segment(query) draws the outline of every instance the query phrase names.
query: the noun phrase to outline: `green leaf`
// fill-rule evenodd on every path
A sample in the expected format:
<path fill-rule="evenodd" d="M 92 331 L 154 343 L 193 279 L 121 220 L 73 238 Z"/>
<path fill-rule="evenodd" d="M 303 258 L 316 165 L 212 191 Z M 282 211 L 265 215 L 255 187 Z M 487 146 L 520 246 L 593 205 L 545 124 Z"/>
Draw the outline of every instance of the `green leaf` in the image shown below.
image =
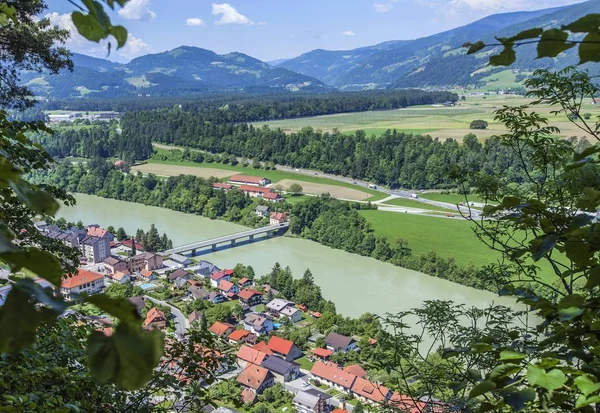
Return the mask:
<path fill-rule="evenodd" d="M 518 197 L 506 196 L 508 197 L 503 198 L 502 202 L 502 206 L 508 208 L 517 206 L 521 203 L 521 199 Z"/>
<path fill-rule="evenodd" d="M 60 287 L 63 271 L 59 260 L 54 255 L 36 248 L 31 248 L 28 250 L 18 250 L 10 252 L 0 253 L 0 259 L 10 265 L 13 272 L 26 268 L 58 287 Z"/>
<path fill-rule="evenodd" d="M 0 309 L 0 353 L 17 353 L 34 342 L 37 328 L 48 315 L 46 312 L 38 311 L 30 301 L 30 295 L 17 288 L 13 288 L 8 294 L 4 304 Z"/>
<path fill-rule="evenodd" d="M 596 32 L 600 29 L 600 14 L 589 14 L 569 24 L 562 27 L 565 31 L 566 30 L 577 33 L 581 33 Z"/>
<path fill-rule="evenodd" d="M 539 367 L 535 365 L 529 365 L 527 371 L 527 376 L 530 384 L 536 386 L 541 387 L 551 392 L 560 388 L 567 382 L 567 378 L 562 371 L 557 369 L 553 369 L 547 372 Z"/>
<path fill-rule="evenodd" d="M 108 36 L 107 29 L 100 24 L 97 19 L 90 15 L 85 15 L 80 12 L 76 11 L 72 13 L 72 20 L 78 31 L 82 36 L 91 41 L 98 42 Z"/>
<path fill-rule="evenodd" d="M 558 305 L 559 313 L 559 317 L 561 321 L 569 321 L 583 313 L 582 307 L 585 301 L 584 297 L 580 295 L 576 294 L 572 294 L 563 298 Z"/>
<path fill-rule="evenodd" d="M 140 317 L 135 307 L 126 299 L 114 299 L 102 294 L 98 294 L 87 297 L 85 301 L 94 305 L 109 314 L 117 318 L 123 322 L 132 325 L 139 325 Z"/>
<path fill-rule="evenodd" d="M 476 343 L 472 345 L 472 351 L 475 353 L 483 353 L 488 352 L 494 349 L 494 348 L 491 344 L 485 343 Z"/>
<path fill-rule="evenodd" d="M 595 154 L 600 153 L 600 147 L 599 143 L 589 147 L 585 149 L 579 153 L 574 154 L 574 161 L 578 161 L 587 157 Z"/>
<path fill-rule="evenodd" d="M 493 382 L 489 380 L 485 380 L 472 388 L 469 394 L 469 398 L 475 398 L 495 389 L 497 385 Z"/>
<path fill-rule="evenodd" d="M 531 28 L 533 29 L 528 29 L 521 32 L 514 36 L 509 38 L 509 42 L 517 42 L 523 40 L 536 38 L 540 36 L 544 31 L 542 28 Z"/>
<path fill-rule="evenodd" d="M 516 53 L 511 45 L 505 45 L 503 50 L 500 54 L 490 57 L 489 65 L 493 66 L 509 66 L 516 61 Z"/>
<path fill-rule="evenodd" d="M 126 44 L 127 40 L 128 34 L 127 30 L 122 26 L 111 26 L 109 29 L 109 33 L 117 40 L 118 48 L 122 47 Z"/>
<path fill-rule="evenodd" d="M 596 266 L 589 271 L 586 287 L 587 289 L 591 289 L 595 287 L 600 285 L 600 266 Z"/>
<path fill-rule="evenodd" d="M 100 332 L 94 332 L 89 336 L 87 349 L 90 368 L 94 377 L 102 382 L 111 382 L 124 389 L 131 390 L 137 389 L 145 385 L 150 378 L 162 355 L 163 341 L 160 331 L 144 332 L 140 328 L 133 327 L 123 323 L 118 325 L 112 336 L 108 337 Z"/>
<path fill-rule="evenodd" d="M 507 405 L 511 406 L 513 411 L 516 412 L 523 410 L 527 405 L 527 403 L 534 401 L 536 397 L 536 393 L 534 389 L 530 388 L 526 388 L 521 390 L 508 393 L 502 396 Z"/>
<path fill-rule="evenodd" d="M 525 358 L 525 355 L 522 354 L 518 352 L 511 350 L 504 350 L 500 352 L 500 360 L 503 361 L 517 361 L 521 360 Z"/>
<path fill-rule="evenodd" d="M 589 375 L 583 375 L 576 378 L 574 382 L 577 387 L 586 397 L 590 394 L 600 391 L 600 383 L 593 382 Z"/>
<path fill-rule="evenodd" d="M 534 261 L 538 261 L 554 248 L 558 240 L 557 236 L 553 234 L 547 236 L 542 240 L 538 239 L 532 240 L 532 254 Z"/>
<path fill-rule="evenodd" d="M 20 181 L 11 182 L 11 187 L 19 199 L 34 211 L 40 214 L 53 216 L 59 208 L 58 202 L 49 194 L 40 190 L 33 190 L 26 181 L 18 180 Z"/>
<path fill-rule="evenodd" d="M 600 62 L 600 33 L 596 32 L 591 32 L 584 38 L 579 46 L 579 57 L 580 59 L 579 64 L 583 64 L 587 62 Z"/>
<path fill-rule="evenodd" d="M 489 374 L 490 380 L 497 381 L 517 372 L 521 370 L 521 366 L 517 364 L 511 363 L 507 363 L 505 364 L 501 364 L 495 367 Z"/>
<path fill-rule="evenodd" d="M 471 44 L 467 52 L 468 56 L 469 55 L 476 53 L 486 47 L 485 43 L 482 41 L 478 41 L 472 44 Z"/>
<path fill-rule="evenodd" d="M 572 307 L 560 310 L 559 311 L 559 319 L 562 321 L 569 321 L 583 314 L 583 309 L 575 307 Z"/>
<path fill-rule="evenodd" d="M 537 58 L 541 58 L 548 57 L 553 58 L 557 56 L 561 53 L 572 48 L 576 44 L 566 42 L 568 38 L 568 33 L 559 29 L 552 29 L 544 31 L 541 36 L 540 41 L 537 46 Z"/>

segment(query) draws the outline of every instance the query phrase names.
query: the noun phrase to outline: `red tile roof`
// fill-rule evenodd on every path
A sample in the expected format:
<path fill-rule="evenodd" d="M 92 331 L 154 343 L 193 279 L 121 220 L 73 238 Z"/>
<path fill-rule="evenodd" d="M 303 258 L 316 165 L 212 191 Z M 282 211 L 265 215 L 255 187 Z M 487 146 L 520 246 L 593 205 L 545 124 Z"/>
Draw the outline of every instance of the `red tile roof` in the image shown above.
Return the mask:
<path fill-rule="evenodd" d="M 232 189 L 233 186 L 231 184 L 217 183 L 213 183 L 212 186 L 213 188 L 218 189 L 223 189 L 227 190 Z"/>
<path fill-rule="evenodd" d="M 336 384 L 350 390 L 357 377 L 351 373 L 345 372 L 341 369 L 334 363 L 325 363 L 317 361 L 310 370 L 311 374 L 319 378 L 321 378 Z"/>
<path fill-rule="evenodd" d="M 290 341 L 276 336 L 272 336 L 269 341 L 268 344 L 269 349 L 276 353 L 282 354 L 287 356 L 293 348 L 294 343 Z"/>
<path fill-rule="evenodd" d="M 231 282 L 226 280 L 221 280 L 219 283 L 218 288 L 223 291 L 226 292 L 230 291 L 234 286 L 235 285 Z"/>
<path fill-rule="evenodd" d="M 338 408 L 334 410 L 333 409 L 332 413 L 350 413 L 347 410 Z"/>
<path fill-rule="evenodd" d="M 372 338 L 369 338 L 369 345 L 373 345 L 377 344 L 377 340 Z"/>
<path fill-rule="evenodd" d="M 250 281 L 252 281 L 248 278 L 244 277 L 240 279 L 239 278 L 238 283 L 239 285 L 243 285 Z"/>
<path fill-rule="evenodd" d="M 243 175 L 239 175 L 230 176 L 229 181 L 238 182 L 246 182 L 258 184 L 263 180 L 267 178 L 251 176 Z"/>
<path fill-rule="evenodd" d="M 238 351 L 236 355 L 238 358 L 246 362 L 251 363 L 258 365 L 261 365 L 264 359 L 269 356 L 265 353 L 256 349 L 250 347 L 246 345 L 242 345 Z"/>
<path fill-rule="evenodd" d="M 89 227 L 87 230 L 87 235 L 90 236 L 94 236 L 102 238 L 109 232 L 105 229 L 100 227 Z"/>
<path fill-rule="evenodd" d="M 236 330 L 230 334 L 227 338 L 230 340 L 232 340 L 238 342 L 250 334 L 251 333 L 245 330 Z"/>
<path fill-rule="evenodd" d="M 402 395 L 395 391 L 390 398 L 388 402 L 389 406 L 407 413 L 419 413 L 425 411 L 426 403 L 416 400 L 411 397 L 406 395 Z"/>
<path fill-rule="evenodd" d="M 210 277 L 211 279 L 212 280 L 217 281 L 221 279 L 227 275 L 224 272 L 220 271 L 216 271 L 212 273 Z"/>
<path fill-rule="evenodd" d="M 332 355 L 333 353 L 333 351 L 326 349 L 320 348 L 316 348 L 312 350 L 312 354 L 313 354 L 318 357 L 325 358 L 326 358 Z"/>
<path fill-rule="evenodd" d="M 272 212 L 270 218 L 272 219 L 280 221 L 285 220 L 286 217 L 284 213 L 278 212 Z"/>
<path fill-rule="evenodd" d="M 248 389 L 244 389 L 241 393 L 242 402 L 245 404 L 251 405 L 252 404 L 256 401 L 257 395 L 256 393 Z"/>
<path fill-rule="evenodd" d="M 257 343 L 252 347 L 254 349 L 262 352 L 269 356 L 271 356 L 274 354 L 265 342 L 261 341 Z"/>
<path fill-rule="evenodd" d="M 148 311 L 144 324 L 147 327 L 152 323 L 158 318 L 162 318 L 164 320 L 158 320 L 161 321 L 166 321 L 166 317 L 164 313 L 162 311 L 155 307 L 154 307 Z"/>
<path fill-rule="evenodd" d="M 225 275 L 232 276 L 234 272 L 234 270 L 233 269 L 225 269 L 222 271 Z"/>
<path fill-rule="evenodd" d="M 352 388 L 352 392 L 359 396 L 361 396 L 370 400 L 377 403 L 381 403 L 385 401 L 389 391 L 387 387 L 373 383 L 361 377 L 357 377 L 355 382 Z"/>
<path fill-rule="evenodd" d="M 61 288 L 71 289 L 85 284 L 91 282 L 101 280 L 104 278 L 103 275 L 93 272 L 82 269 L 79 269 L 77 275 L 72 276 L 64 278 L 61 283 Z"/>
<path fill-rule="evenodd" d="M 242 385 L 256 390 L 260 388 L 264 382 L 268 379 L 271 374 L 268 370 L 259 366 L 253 364 L 246 367 L 238 377 L 237 381 Z"/>
<path fill-rule="evenodd" d="M 154 271 L 146 270 L 142 270 L 140 273 L 141 276 L 148 279 L 152 277 L 154 273 L 152 272 Z"/>
<path fill-rule="evenodd" d="M 345 370 L 344 371 L 352 374 L 357 376 L 358 377 L 364 378 L 367 374 L 367 373 L 362 367 L 357 364 L 356 364 L 345 367 L 343 370 Z"/>
<path fill-rule="evenodd" d="M 262 293 L 258 291 L 249 289 L 245 289 L 241 290 L 239 294 L 238 293 L 239 298 L 245 300 L 249 300 L 253 298 L 254 296 L 258 295 L 262 295 Z"/>
<path fill-rule="evenodd" d="M 272 192 L 272 188 L 259 187 L 248 185 L 241 185 L 238 189 L 242 191 L 248 192 L 263 193 L 263 194 Z"/>
<path fill-rule="evenodd" d="M 271 199 L 273 200 L 281 198 L 281 195 L 277 193 L 272 192 L 268 192 L 263 194 L 263 198 L 267 199 Z"/>
<path fill-rule="evenodd" d="M 219 322 L 217 320 L 210 328 L 209 326 L 209 331 L 214 334 L 218 336 L 224 336 L 227 332 L 229 330 L 235 328 L 231 324 Z"/>

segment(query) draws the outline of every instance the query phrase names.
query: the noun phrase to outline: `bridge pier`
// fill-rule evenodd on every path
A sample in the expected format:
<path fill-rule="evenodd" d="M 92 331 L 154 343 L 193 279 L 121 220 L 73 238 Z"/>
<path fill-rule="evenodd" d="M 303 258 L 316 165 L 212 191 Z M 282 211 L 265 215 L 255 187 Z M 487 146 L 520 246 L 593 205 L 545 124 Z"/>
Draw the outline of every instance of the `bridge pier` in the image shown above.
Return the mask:
<path fill-rule="evenodd" d="M 217 247 L 217 244 L 212 244 L 212 251 L 216 251 Z"/>
<path fill-rule="evenodd" d="M 196 249 L 192 249 L 191 252 L 191 256 L 195 256 L 196 254 Z"/>
<path fill-rule="evenodd" d="M 254 241 L 254 235 L 250 235 L 249 237 L 249 241 L 251 242 Z"/>
<path fill-rule="evenodd" d="M 268 238 L 272 237 L 274 233 L 275 232 L 267 231 L 266 233 Z"/>
<path fill-rule="evenodd" d="M 233 248 L 236 244 L 236 241 L 237 240 L 233 239 L 231 241 L 231 245 Z"/>

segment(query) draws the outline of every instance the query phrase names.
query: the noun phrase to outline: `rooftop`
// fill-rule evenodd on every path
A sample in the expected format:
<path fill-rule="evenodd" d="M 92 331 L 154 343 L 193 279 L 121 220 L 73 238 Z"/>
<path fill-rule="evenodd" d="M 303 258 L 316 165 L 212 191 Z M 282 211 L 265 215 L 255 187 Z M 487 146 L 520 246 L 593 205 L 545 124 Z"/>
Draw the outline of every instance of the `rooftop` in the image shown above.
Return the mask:
<path fill-rule="evenodd" d="M 235 175 L 230 177 L 229 180 L 231 182 L 246 182 L 258 184 L 262 181 L 267 179 L 266 178 L 244 175 L 238 174 L 240 175 Z"/>
<path fill-rule="evenodd" d="M 242 372 L 238 377 L 237 381 L 242 385 L 256 390 L 260 388 L 265 381 L 269 379 L 272 375 L 268 370 L 256 365 L 252 364 L 247 367 Z"/>
<path fill-rule="evenodd" d="M 272 336 L 268 342 L 268 346 L 273 352 L 285 355 L 288 355 L 292 349 L 294 345 L 294 343 L 290 341 L 276 336 Z"/>
<path fill-rule="evenodd" d="M 95 281 L 101 280 L 104 278 L 103 275 L 83 269 L 79 269 L 78 274 L 73 276 L 64 278 L 61 284 L 62 288 L 70 289 Z"/>

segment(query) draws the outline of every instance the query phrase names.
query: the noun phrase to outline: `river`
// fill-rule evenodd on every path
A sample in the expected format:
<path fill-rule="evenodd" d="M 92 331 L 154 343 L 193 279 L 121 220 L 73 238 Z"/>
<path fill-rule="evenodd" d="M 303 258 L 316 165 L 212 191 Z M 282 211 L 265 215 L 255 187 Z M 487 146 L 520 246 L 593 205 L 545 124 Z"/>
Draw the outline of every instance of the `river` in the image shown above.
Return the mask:
<path fill-rule="evenodd" d="M 323 246 L 315 242 L 289 237 L 277 237 L 271 239 L 203 255 L 203 259 L 213 262 L 221 268 L 232 268 L 238 263 L 252 266 L 257 276 L 267 273 L 276 262 L 291 268 L 295 277 L 300 277 L 308 267 L 312 271 L 315 281 L 321 288 L 324 297 L 333 301 L 338 311 L 346 316 L 357 317 L 366 312 L 379 314 L 394 313 L 418 307 L 426 300 L 449 300 L 483 308 L 491 303 L 514 306 L 514 300 L 464 286 L 368 258 Z M 147 230 L 153 222 L 161 233 L 166 232 L 176 246 L 242 231 L 245 227 L 230 223 L 155 207 L 86 195 L 76 194 L 77 205 L 73 207 L 62 207 L 56 216 L 75 222 L 80 220 L 86 225 L 94 223 L 106 226 L 123 227 L 130 235 L 140 228 Z"/>

